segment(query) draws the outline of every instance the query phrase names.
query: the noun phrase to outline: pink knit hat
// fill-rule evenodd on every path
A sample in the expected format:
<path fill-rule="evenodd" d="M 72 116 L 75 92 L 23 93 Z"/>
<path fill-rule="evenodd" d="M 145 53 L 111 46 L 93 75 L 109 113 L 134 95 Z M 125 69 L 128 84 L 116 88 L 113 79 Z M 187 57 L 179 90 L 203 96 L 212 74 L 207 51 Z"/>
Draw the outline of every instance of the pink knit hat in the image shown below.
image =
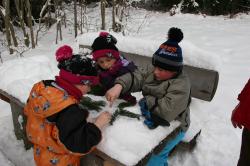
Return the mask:
<path fill-rule="evenodd" d="M 73 49 L 69 46 L 68 45 L 65 45 L 61 46 L 61 47 L 57 49 L 56 54 L 56 60 L 59 62 L 63 60 L 68 59 L 71 57 L 72 57 L 73 53 Z"/>

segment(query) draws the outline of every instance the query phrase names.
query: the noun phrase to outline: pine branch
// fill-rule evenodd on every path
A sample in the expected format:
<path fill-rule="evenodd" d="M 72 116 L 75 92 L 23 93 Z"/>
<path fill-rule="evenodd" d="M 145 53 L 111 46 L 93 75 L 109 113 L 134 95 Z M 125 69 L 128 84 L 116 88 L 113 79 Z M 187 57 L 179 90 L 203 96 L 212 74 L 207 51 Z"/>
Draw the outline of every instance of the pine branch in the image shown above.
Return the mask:
<path fill-rule="evenodd" d="M 88 93 L 90 94 L 98 96 L 104 96 L 105 94 L 104 88 L 100 85 L 95 85 L 97 86 L 91 87 L 91 91 Z"/>
<path fill-rule="evenodd" d="M 118 109 L 112 114 L 110 122 L 110 125 L 113 125 L 113 123 L 116 119 L 119 114 L 119 109 Z"/>
<path fill-rule="evenodd" d="M 129 111 L 122 109 L 121 109 L 119 113 L 119 115 L 124 116 L 130 117 L 131 118 L 135 118 L 139 120 L 140 120 L 140 117 L 141 115 L 133 113 Z"/>
<path fill-rule="evenodd" d="M 123 102 L 119 104 L 118 107 L 120 109 L 125 109 L 123 108 L 133 106 L 135 105 L 129 102 Z"/>
<path fill-rule="evenodd" d="M 118 108 L 112 116 L 111 118 L 110 125 L 113 125 L 113 123 L 116 119 L 118 116 L 124 116 L 132 118 L 138 118 L 136 119 L 140 120 L 140 117 L 141 115 L 133 113 L 129 111 L 119 108 Z"/>
<path fill-rule="evenodd" d="M 99 112 L 102 108 L 100 108 L 106 105 L 106 103 L 105 102 L 101 100 L 99 101 L 95 101 L 93 100 L 89 97 L 83 97 L 80 101 L 78 105 L 81 107 L 79 108 L 90 110 L 95 110 Z"/>

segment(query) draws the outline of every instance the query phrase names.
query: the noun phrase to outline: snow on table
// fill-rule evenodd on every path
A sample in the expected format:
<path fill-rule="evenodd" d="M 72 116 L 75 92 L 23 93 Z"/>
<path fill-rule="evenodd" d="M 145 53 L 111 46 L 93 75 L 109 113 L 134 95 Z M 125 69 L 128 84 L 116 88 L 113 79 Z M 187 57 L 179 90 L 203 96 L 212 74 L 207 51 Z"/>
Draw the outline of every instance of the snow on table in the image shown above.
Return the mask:
<path fill-rule="evenodd" d="M 164 127 L 160 126 L 153 130 L 148 128 L 143 122 L 145 118 L 141 117 L 139 121 L 135 118 L 131 118 L 123 116 L 118 116 L 114 123 L 106 128 L 103 133 L 103 138 L 101 142 L 97 147 L 98 149 L 106 154 L 112 158 L 117 160 L 125 165 L 135 165 L 156 147 L 163 140 L 180 125 L 180 121 L 174 121 L 170 123 L 170 127 Z M 107 103 L 103 110 L 106 110 L 112 113 L 116 110 L 117 106 L 123 100 L 117 100 L 117 102 L 110 108 Z M 136 114 L 140 114 L 140 109 L 138 104 L 134 105 L 136 106 L 130 107 L 126 107 L 125 109 Z M 90 111 L 90 119 L 95 117 L 100 114 L 95 111 Z M 106 100 L 102 97 L 94 96 L 92 95 L 87 95 L 91 98 L 97 100 Z M 141 93 L 135 93 L 132 95 L 136 96 L 137 100 L 142 97 Z"/>

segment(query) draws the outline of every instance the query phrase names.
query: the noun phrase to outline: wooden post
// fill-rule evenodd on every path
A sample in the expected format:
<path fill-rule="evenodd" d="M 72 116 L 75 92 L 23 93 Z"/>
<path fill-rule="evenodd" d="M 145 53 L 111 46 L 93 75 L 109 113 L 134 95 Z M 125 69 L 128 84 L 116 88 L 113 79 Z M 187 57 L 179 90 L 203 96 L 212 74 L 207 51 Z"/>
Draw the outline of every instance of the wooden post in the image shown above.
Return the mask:
<path fill-rule="evenodd" d="M 25 129 L 27 119 L 26 118 L 23 113 L 23 107 L 20 107 L 19 105 L 12 101 L 10 101 L 11 110 L 12 114 L 14 129 L 15 134 L 17 139 L 19 140 L 23 140 L 24 144 L 26 150 L 31 148 L 32 146 L 32 145 L 27 138 L 26 133 L 26 127 Z"/>

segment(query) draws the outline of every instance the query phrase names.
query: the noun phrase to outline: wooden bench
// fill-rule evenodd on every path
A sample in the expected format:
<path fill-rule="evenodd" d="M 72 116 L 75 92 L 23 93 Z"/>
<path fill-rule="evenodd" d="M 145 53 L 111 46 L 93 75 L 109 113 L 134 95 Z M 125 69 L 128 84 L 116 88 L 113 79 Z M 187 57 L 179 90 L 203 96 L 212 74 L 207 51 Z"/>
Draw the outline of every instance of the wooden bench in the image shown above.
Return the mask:
<path fill-rule="evenodd" d="M 217 88 L 219 77 L 218 71 L 204 69 L 185 65 L 184 70 L 188 75 L 190 77 L 192 88 L 191 96 L 199 99 L 207 101 L 211 101 L 213 98 Z M 20 100 L 16 98 L 4 91 L 0 89 L 0 99 L 10 103 L 13 119 L 14 129 L 17 140 L 23 140 L 26 149 L 28 149 L 32 146 L 27 139 L 24 125 L 25 127 L 26 120 L 23 114 L 23 110 L 24 104 Z M 140 160 L 136 165 L 145 165 L 152 154 L 152 153 L 157 154 L 164 146 L 168 141 L 170 139 L 176 135 L 179 130 L 178 126 L 173 132 L 160 142 L 158 146 L 157 146 L 149 153 Z M 151 58 L 140 55 L 138 55 L 131 53 L 121 52 L 126 58 L 135 62 L 139 66 L 145 68 L 151 67 Z M 112 161 L 116 166 L 125 165 L 108 155 L 97 149 L 93 152 L 103 160 Z M 80 48 L 90 48 L 90 46 L 80 45 Z"/>

